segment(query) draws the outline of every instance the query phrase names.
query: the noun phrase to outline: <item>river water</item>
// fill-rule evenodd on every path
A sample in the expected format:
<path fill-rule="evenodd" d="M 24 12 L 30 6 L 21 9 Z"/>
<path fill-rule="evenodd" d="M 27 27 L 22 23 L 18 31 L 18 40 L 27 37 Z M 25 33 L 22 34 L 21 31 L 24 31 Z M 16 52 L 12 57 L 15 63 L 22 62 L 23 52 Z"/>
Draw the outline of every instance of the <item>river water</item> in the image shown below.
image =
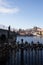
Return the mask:
<path fill-rule="evenodd" d="M 30 43 L 32 42 L 32 41 L 36 43 L 39 41 L 41 43 L 43 43 L 43 37 L 39 36 L 17 36 L 17 41 L 16 39 L 17 43 L 19 41 L 21 44 L 21 39 L 23 39 L 25 43 L 26 40 L 29 44 Z"/>
<path fill-rule="evenodd" d="M 12 49 L 14 50 L 9 50 L 9 54 L 8 61 L 7 60 L 6 65 L 43 65 L 43 49 L 39 50 L 40 49 L 34 50 L 36 49 L 30 50 L 32 49 L 26 49 L 28 50 L 24 49 L 25 50 L 21 49 L 16 50 Z M 39 37 L 33 36 L 35 37 L 31 37 L 25 36 L 27 37 L 23 36 L 25 37 L 21 36 L 18 36 L 16 41 L 18 42 L 18 40 L 21 44 L 21 39 L 23 39 L 25 43 L 25 41 L 26 41 L 30 43 L 31 43 L 31 41 L 35 42 L 35 43 L 39 41 L 39 42 L 43 44 L 43 37 Z"/>

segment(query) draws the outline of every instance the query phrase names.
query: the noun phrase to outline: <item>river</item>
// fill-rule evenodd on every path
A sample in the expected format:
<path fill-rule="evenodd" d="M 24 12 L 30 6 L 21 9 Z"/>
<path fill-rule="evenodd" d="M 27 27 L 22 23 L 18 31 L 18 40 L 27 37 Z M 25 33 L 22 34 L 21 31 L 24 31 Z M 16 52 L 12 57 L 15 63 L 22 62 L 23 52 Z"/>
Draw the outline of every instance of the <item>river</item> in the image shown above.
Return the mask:
<path fill-rule="evenodd" d="M 27 42 L 30 43 L 33 41 L 35 43 L 39 42 L 38 41 L 43 44 L 43 37 L 39 36 L 17 36 L 17 41 L 16 39 L 17 43 L 19 41 L 21 44 L 21 39 L 25 40 L 24 41 L 24 44 L 26 40 Z"/>

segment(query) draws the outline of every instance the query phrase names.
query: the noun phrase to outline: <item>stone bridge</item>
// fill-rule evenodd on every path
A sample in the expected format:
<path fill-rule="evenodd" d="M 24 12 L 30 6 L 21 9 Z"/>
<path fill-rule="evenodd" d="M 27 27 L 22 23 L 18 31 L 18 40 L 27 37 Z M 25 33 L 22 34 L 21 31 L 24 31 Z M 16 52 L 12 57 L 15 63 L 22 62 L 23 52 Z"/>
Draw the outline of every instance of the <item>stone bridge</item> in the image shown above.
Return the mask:
<path fill-rule="evenodd" d="M 5 35 L 7 39 L 8 38 L 11 37 L 9 38 L 14 37 L 16 36 L 16 35 L 15 31 L 11 31 L 10 29 L 10 25 L 8 28 L 9 29 L 0 29 L 0 37 L 3 35 Z"/>

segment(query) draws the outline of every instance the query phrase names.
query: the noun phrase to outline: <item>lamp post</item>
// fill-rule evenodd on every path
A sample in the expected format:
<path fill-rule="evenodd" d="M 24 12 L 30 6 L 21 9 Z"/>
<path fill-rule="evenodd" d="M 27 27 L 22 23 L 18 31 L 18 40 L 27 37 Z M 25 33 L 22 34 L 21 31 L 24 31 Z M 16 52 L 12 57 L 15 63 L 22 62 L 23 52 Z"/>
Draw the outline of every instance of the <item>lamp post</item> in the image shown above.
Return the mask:
<path fill-rule="evenodd" d="M 10 33 L 10 25 L 8 28 L 8 42 L 9 44 Z"/>

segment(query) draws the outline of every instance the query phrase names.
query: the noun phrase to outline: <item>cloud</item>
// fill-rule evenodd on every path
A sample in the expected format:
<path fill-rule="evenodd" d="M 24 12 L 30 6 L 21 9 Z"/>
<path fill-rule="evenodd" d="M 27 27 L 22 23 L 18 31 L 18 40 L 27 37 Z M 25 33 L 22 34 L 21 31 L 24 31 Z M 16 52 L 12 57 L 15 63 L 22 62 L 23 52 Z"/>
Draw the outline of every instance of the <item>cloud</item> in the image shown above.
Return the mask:
<path fill-rule="evenodd" d="M 0 13 L 10 13 L 8 14 L 12 13 L 16 13 L 20 11 L 19 10 L 18 8 L 10 8 L 0 7 Z"/>
<path fill-rule="evenodd" d="M 10 14 L 17 13 L 19 12 L 19 8 L 15 7 L 11 7 L 11 5 L 7 2 L 4 0 L 0 0 L 0 13 L 5 13 L 6 15 L 6 13 Z M 10 6 L 10 7 L 9 8 L 9 6 Z"/>

